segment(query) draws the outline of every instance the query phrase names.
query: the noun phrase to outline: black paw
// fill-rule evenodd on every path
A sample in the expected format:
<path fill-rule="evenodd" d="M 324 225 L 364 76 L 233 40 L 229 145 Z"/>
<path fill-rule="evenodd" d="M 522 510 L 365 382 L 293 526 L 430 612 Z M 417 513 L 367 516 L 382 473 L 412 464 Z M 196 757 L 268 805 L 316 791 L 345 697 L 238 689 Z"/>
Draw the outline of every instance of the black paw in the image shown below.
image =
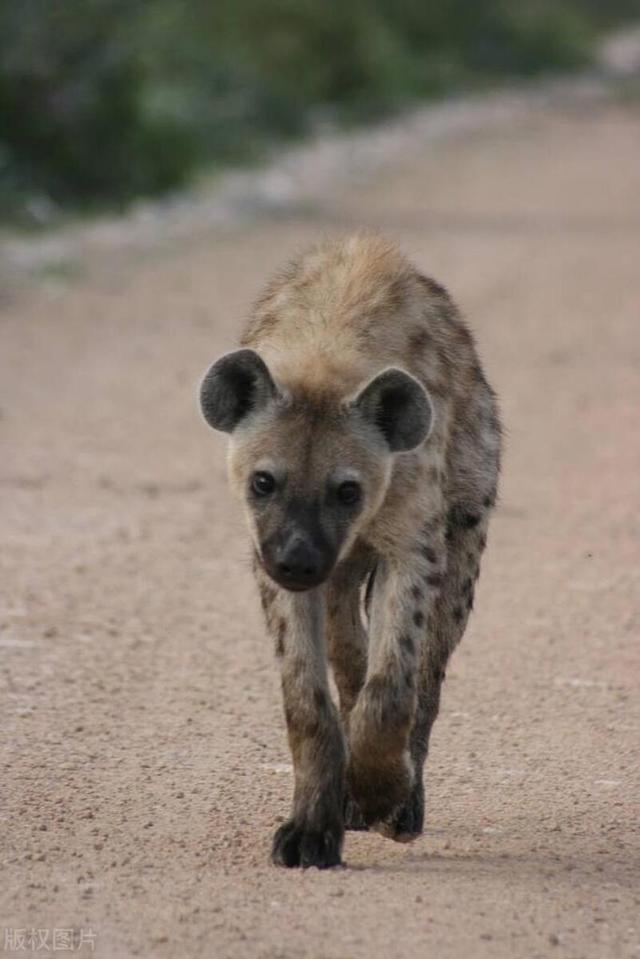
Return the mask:
<path fill-rule="evenodd" d="M 346 830 L 357 831 L 368 831 L 368 826 L 357 803 L 348 796 L 345 801 L 344 812 L 344 822 Z"/>
<path fill-rule="evenodd" d="M 293 820 L 289 820 L 278 828 L 274 836 L 271 859 L 275 864 L 290 868 L 295 867 L 306 868 L 312 866 L 319 868 L 330 868 L 341 864 L 341 850 L 343 835 L 342 828 L 319 830 L 309 828 L 302 824 L 298 824 Z"/>
<path fill-rule="evenodd" d="M 422 833 L 424 825 L 424 787 L 422 781 L 418 780 L 414 785 L 407 800 L 395 810 L 391 816 L 376 825 L 376 830 L 385 836 L 399 842 L 409 842 L 415 839 Z"/>

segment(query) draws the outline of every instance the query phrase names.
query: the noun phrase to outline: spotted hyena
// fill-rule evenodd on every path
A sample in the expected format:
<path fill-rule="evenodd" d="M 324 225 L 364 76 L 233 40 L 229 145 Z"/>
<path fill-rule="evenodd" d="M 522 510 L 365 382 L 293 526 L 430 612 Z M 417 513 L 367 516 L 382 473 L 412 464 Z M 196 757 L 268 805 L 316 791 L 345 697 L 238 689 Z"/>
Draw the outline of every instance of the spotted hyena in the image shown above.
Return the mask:
<path fill-rule="evenodd" d="M 359 235 L 321 245 L 292 263 L 270 283 L 256 305 L 238 350 L 224 355 L 207 371 L 201 387 L 201 407 L 209 425 L 230 434 L 228 466 L 231 485 L 243 504 L 254 547 L 254 568 L 266 619 L 280 665 L 285 714 L 296 779 L 291 818 L 274 833 L 272 859 L 283 866 L 338 865 L 345 828 L 372 828 L 397 841 L 409 840 L 422 832 L 424 815 L 423 769 L 448 658 L 462 636 L 471 609 L 491 510 L 495 503 L 500 454 L 500 427 L 495 396 L 482 371 L 471 335 L 445 288 L 418 272 L 392 245 L 377 236 Z M 339 709 L 333 704 L 328 679 L 330 663 L 339 696 Z"/>

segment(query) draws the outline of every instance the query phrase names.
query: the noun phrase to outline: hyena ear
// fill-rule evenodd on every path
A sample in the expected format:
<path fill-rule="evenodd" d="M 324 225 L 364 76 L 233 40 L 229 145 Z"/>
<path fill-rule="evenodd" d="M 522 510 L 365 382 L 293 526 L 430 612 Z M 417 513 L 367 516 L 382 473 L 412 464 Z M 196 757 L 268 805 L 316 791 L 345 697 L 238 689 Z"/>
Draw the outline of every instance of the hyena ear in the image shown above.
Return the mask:
<path fill-rule="evenodd" d="M 254 350 L 246 348 L 227 353 L 215 362 L 205 374 L 200 389 L 200 405 L 204 418 L 212 428 L 231 433 L 245 416 L 262 408 L 271 400 L 278 396 L 277 388 L 264 361 Z"/>
<path fill-rule="evenodd" d="M 417 379 L 399 368 L 389 368 L 374 377 L 359 393 L 352 404 L 364 418 L 381 432 L 392 452 L 410 451 L 420 445 L 429 435 L 433 422 L 433 407 L 427 392 Z"/>

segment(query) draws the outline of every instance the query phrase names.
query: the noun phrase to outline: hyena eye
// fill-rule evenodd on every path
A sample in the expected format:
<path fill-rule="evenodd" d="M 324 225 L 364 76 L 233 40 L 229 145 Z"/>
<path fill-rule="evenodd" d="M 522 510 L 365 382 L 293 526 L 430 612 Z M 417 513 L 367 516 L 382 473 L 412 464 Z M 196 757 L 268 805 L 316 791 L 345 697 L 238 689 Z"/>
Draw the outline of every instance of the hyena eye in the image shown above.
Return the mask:
<path fill-rule="evenodd" d="M 264 497 L 270 495 L 275 489 L 276 484 L 275 479 L 271 473 L 264 471 L 258 471 L 253 474 L 251 482 L 251 487 L 254 493 L 258 496 Z"/>
<path fill-rule="evenodd" d="M 361 487 L 356 481 L 344 481 L 337 489 L 337 496 L 341 503 L 345 505 L 354 505 L 361 499 Z"/>

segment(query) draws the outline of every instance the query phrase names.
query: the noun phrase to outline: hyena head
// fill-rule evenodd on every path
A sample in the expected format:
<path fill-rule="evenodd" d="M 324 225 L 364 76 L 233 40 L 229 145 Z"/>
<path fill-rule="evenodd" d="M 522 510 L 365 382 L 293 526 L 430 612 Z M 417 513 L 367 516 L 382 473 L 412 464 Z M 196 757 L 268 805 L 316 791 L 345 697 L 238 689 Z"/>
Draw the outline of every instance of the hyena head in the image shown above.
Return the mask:
<path fill-rule="evenodd" d="M 231 486 L 242 500 L 259 561 L 272 579 L 286 589 L 297 591 L 315 588 L 329 576 L 336 563 L 345 557 L 358 534 L 374 516 L 383 501 L 389 485 L 394 454 L 416 448 L 426 439 L 432 423 L 432 407 L 426 392 L 416 379 L 399 368 L 385 369 L 347 398 L 322 390 L 289 389 L 275 381 L 263 359 L 253 349 L 241 349 L 222 356 L 206 373 L 199 393 L 202 412 L 209 425 L 230 434 L 228 467 Z"/>

